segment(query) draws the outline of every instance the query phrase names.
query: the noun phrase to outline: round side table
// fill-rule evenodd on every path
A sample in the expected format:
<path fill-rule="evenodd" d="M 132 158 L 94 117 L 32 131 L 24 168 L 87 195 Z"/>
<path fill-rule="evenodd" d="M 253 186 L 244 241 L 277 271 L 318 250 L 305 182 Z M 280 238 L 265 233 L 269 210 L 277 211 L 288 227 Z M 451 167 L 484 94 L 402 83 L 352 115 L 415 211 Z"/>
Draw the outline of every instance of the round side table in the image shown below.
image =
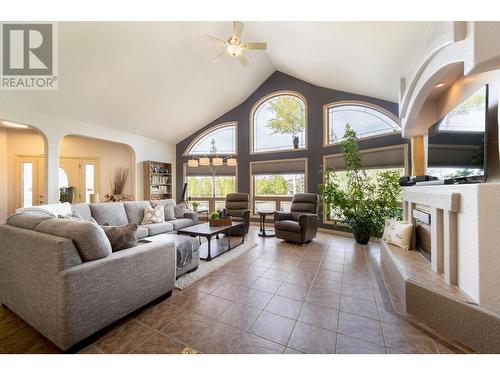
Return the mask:
<path fill-rule="evenodd" d="M 266 230 L 265 225 L 265 220 L 266 216 L 270 215 L 274 215 L 274 211 L 272 210 L 259 210 L 258 213 L 260 217 L 260 232 L 257 234 L 262 237 L 274 237 L 276 233 L 272 230 Z"/>

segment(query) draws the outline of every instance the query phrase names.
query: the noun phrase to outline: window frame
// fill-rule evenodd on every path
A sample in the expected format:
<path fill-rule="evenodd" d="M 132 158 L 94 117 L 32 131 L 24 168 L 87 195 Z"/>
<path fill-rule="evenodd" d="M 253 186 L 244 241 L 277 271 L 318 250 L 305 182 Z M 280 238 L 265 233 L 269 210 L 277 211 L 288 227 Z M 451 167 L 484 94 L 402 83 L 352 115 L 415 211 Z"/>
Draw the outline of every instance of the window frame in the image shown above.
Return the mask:
<path fill-rule="evenodd" d="M 308 149 L 308 113 L 309 113 L 307 100 L 306 100 L 305 96 L 295 91 L 285 90 L 281 90 L 272 92 L 266 95 L 257 101 L 252 107 L 250 111 L 249 118 L 249 155 L 253 155 L 268 154 L 288 152 L 307 151 Z M 253 148 L 255 147 L 254 140 L 254 128 L 255 124 L 254 117 L 255 113 L 259 108 L 262 105 L 269 100 L 278 96 L 294 96 L 301 100 L 304 104 L 305 119 L 304 126 L 304 147 L 296 149 L 293 148 L 281 150 L 261 151 L 257 151 Z"/>
<path fill-rule="evenodd" d="M 255 196 L 255 181 L 253 177 L 252 170 L 252 166 L 255 164 L 270 163 L 292 161 L 297 161 L 299 160 L 304 162 L 304 193 L 308 193 L 308 157 L 302 158 L 296 158 L 278 159 L 258 161 L 251 161 L 249 164 L 249 174 L 250 196 L 250 204 L 251 214 L 256 217 L 258 216 L 255 207 L 255 201 L 266 201 L 275 202 L 275 207 L 277 211 L 281 211 L 281 202 L 292 202 L 293 196 L 276 195 L 260 196 Z"/>
<path fill-rule="evenodd" d="M 404 143 L 402 144 L 394 145 L 360 150 L 360 154 L 386 150 L 393 149 L 402 148 L 404 156 L 404 163 L 403 167 L 405 176 L 409 174 L 409 167 L 408 154 L 409 150 L 408 144 Z M 326 210 L 322 209 L 323 223 L 329 225 L 336 225 L 340 227 L 348 227 L 340 221 L 333 221 L 328 218 L 326 214 Z M 337 153 L 333 154 L 329 154 L 323 155 L 323 162 L 322 166 L 323 172 L 323 177 L 327 170 L 327 159 L 329 158 L 342 156 L 342 153 Z M 388 169 L 381 166 L 381 168 L 365 168 L 370 170 L 381 169 Z"/>
<path fill-rule="evenodd" d="M 208 201 L 209 203 L 209 213 L 214 211 L 215 209 L 215 205 L 216 201 L 225 201 L 226 197 L 226 196 L 220 197 L 222 196 L 216 196 L 214 191 L 211 197 L 201 197 L 191 196 L 192 200 L 199 201 Z M 187 167 L 187 162 L 183 162 L 183 183 L 187 183 L 187 177 L 186 173 Z M 238 192 L 238 167 L 235 167 L 235 172 L 234 176 L 235 180 L 235 192 Z M 207 177 L 211 177 L 212 178 L 214 176 L 205 176 Z M 188 196 L 186 196 L 187 200 Z"/>
<path fill-rule="evenodd" d="M 348 100 L 344 101 L 337 101 L 325 104 L 323 107 L 323 147 L 337 146 L 341 144 L 343 140 L 331 143 L 329 141 L 329 110 L 332 108 L 344 106 L 357 106 L 366 107 L 379 112 L 387 116 L 392 120 L 400 127 L 399 131 L 388 132 L 386 133 L 363 137 L 357 139 L 360 141 L 382 137 L 386 137 L 390 135 L 394 135 L 402 133 L 400 121 L 395 115 L 386 109 L 382 107 L 368 102 L 352 100 Z"/>
<path fill-rule="evenodd" d="M 212 132 L 218 130 L 228 127 L 235 126 L 235 146 L 234 144 L 235 153 L 217 153 L 217 155 L 225 156 L 228 155 L 233 155 L 238 156 L 238 121 L 229 121 L 212 126 L 202 132 L 195 137 L 189 144 L 184 151 L 183 156 L 188 157 L 197 156 L 201 156 L 204 154 L 191 154 L 191 151 L 196 144 L 203 138 Z M 205 154 L 209 156 L 209 153 Z"/>

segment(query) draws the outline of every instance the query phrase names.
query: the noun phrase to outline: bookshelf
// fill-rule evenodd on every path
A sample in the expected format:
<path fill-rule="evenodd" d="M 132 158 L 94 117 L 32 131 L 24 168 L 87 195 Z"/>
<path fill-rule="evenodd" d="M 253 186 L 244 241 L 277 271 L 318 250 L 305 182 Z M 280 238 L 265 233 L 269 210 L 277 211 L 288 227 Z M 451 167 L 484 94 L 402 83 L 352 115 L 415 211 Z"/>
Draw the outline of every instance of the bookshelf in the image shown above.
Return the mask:
<path fill-rule="evenodd" d="M 172 199 L 172 164 L 168 163 L 153 161 L 144 161 L 143 164 L 144 188 L 144 199 L 148 200 Z"/>

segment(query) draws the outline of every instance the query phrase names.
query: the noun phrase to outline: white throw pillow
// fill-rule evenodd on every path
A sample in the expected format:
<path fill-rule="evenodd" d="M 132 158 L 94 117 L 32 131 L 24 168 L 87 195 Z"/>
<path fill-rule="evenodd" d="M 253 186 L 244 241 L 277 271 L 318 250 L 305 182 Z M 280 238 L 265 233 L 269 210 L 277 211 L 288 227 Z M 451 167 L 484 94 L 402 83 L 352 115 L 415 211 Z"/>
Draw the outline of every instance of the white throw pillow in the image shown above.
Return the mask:
<path fill-rule="evenodd" d="M 403 249 L 408 250 L 410 249 L 413 230 L 413 224 L 401 222 L 394 220 L 390 222 L 390 223 L 387 229 L 386 236 L 386 241 Z"/>
<path fill-rule="evenodd" d="M 154 208 L 150 207 L 152 206 L 148 206 L 144 208 L 144 214 L 143 219 L 141 224 L 149 224 L 160 223 L 164 222 L 164 214 L 165 214 L 163 206 L 158 206 Z"/>

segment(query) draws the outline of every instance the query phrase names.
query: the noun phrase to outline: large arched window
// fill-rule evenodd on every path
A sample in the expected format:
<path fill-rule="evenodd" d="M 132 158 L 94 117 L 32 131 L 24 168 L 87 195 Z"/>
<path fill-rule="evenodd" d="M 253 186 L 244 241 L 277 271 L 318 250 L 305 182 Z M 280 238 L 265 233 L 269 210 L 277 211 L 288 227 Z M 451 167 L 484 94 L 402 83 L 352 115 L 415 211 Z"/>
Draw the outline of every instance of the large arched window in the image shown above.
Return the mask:
<path fill-rule="evenodd" d="M 400 132 L 401 129 L 398 123 L 398 119 L 393 115 L 387 111 L 377 106 L 371 104 L 360 102 L 337 102 L 325 106 L 325 140 L 324 144 L 327 145 L 335 144 L 343 140 L 346 124 L 349 124 L 353 130 L 355 130 L 360 139 Z"/>
<path fill-rule="evenodd" d="M 294 92 L 277 92 L 263 98 L 255 104 L 250 114 L 251 132 L 251 147 L 252 153 L 257 153 L 283 151 L 298 149 L 305 149 L 307 144 L 307 108 L 305 98 L 299 94 Z"/>
<path fill-rule="evenodd" d="M 196 138 L 189 146 L 184 155 L 206 155 L 210 154 L 227 155 L 235 155 L 237 152 L 237 129 L 236 131 L 237 124 L 232 122 L 233 123 L 226 123 L 218 125 L 209 129 Z"/>

